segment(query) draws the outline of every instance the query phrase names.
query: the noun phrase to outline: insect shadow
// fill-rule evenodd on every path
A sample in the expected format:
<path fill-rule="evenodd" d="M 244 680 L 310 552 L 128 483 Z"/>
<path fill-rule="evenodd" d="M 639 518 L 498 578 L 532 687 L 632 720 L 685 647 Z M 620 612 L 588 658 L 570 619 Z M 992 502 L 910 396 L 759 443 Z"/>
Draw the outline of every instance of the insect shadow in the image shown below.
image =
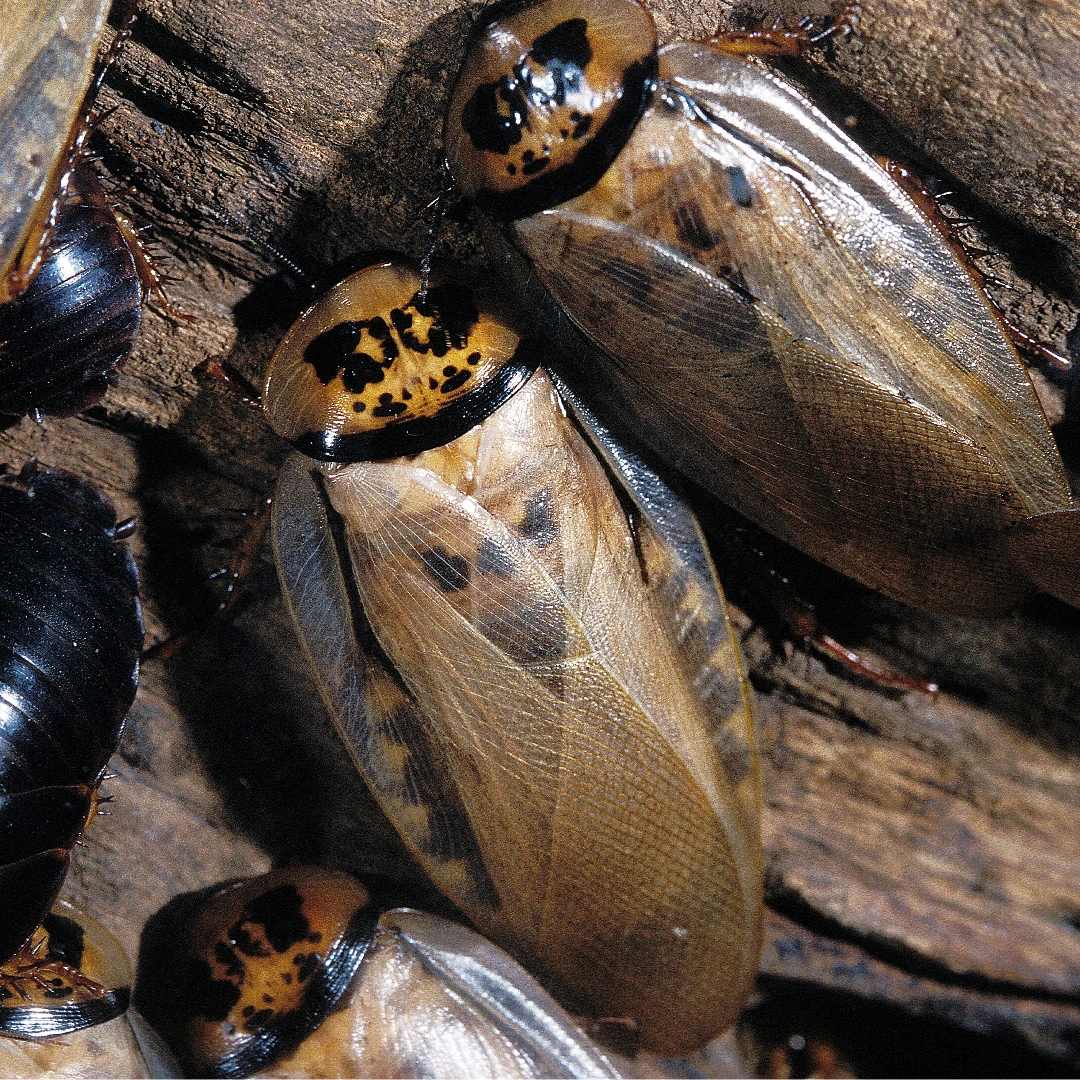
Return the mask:
<path fill-rule="evenodd" d="M 184 729 L 179 735 L 192 749 L 223 805 L 231 827 L 267 852 L 275 864 L 299 861 L 317 862 L 406 885 L 406 901 L 442 911 L 451 910 L 430 886 L 363 785 L 325 714 L 283 608 L 271 561 L 257 562 L 228 618 L 210 618 L 223 594 L 207 571 L 213 562 L 227 562 L 237 532 L 248 527 L 239 510 L 258 503 L 260 483 L 268 487 L 275 470 L 241 459 L 234 476 L 192 443 L 193 431 L 213 432 L 238 427 L 222 395 L 204 394 L 189 407 L 174 430 L 142 429 L 131 433 L 139 462 L 140 529 L 147 553 L 142 567 L 144 593 L 167 625 L 197 628 L 168 660 L 150 660 L 167 684 Z M 133 765 L 153 771 L 157 749 L 153 729 L 142 730 L 137 709 L 120 751 Z M 256 415 L 242 429 L 256 447 L 265 426 Z"/>

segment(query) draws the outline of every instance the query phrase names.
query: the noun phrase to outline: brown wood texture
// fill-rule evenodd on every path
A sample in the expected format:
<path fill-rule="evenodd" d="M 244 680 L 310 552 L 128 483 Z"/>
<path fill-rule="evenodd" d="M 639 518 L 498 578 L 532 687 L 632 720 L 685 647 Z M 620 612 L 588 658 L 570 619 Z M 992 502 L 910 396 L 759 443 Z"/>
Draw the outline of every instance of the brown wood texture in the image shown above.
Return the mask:
<path fill-rule="evenodd" d="M 300 5 L 284 0 L 142 0 L 134 35 L 101 96 L 108 113 L 95 141 L 107 171 L 132 190 L 119 200 L 165 247 L 173 301 L 194 319 L 173 323 L 150 308 L 136 353 L 106 401 L 81 418 L 22 424 L 1 435 L 4 459 L 18 466 L 30 455 L 98 482 L 141 525 L 135 537 L 151 641 L 184 626 L 217 601 L 207 573 L 224 563 L 285 453 L 254 410 L 193 372 L 209 356 L 223 357 L 255 381 L 296 304 L 274 262 L 245 229 L 318 275 L 345 258 L 383 246 L 421 254 L 439 184 L 441 114 L 469 27 L 483 5 L 452 0 L 336 0 Z M 931 617 L 831 583 L 825 605 L 836 637 L 945 687 L 935 700 L 869 685 L 803 652 L 773 647 L 747 615 L 739 615 L 760 700 L 769 919 L 763 970 L 770 980 L 836 988 L 1080 1064 L 1080 614 L 1044 601 L 993 625 Z M 177 892 L 303 858 L 386 878 L 413 904 L 439 905 L 348 764 L 306 674 L 265 553 L 229 618 L 201 630 L 175 658 L 148 662 L 108 790 L 116 799 L 76 855 L 65 894 L 116 931 L 133 957 L 143 921 Z M 831 50 L 833 69 L 903 129 L 936 169 L 966 182 L 1009 221 L 962 193 L 958 204 L 979 210 L 992 273 L 1012 283 L 997 293 L 1026 329 L 1061 346 L 1078 319 L 1052 246 L 1019 224 L 1080 250 L 1076 11 L 1069 5 L 864 2 L 859 35 Z M 663 34 L 697 36 L 726 23 L 721 0 L 655 0 Z M 863 104 L 812 78 L 839 114 L 888 147 L 904 147 Z M 452 213 L 440 237 L 441 253 L 483 259 L 470 219 Z"/>

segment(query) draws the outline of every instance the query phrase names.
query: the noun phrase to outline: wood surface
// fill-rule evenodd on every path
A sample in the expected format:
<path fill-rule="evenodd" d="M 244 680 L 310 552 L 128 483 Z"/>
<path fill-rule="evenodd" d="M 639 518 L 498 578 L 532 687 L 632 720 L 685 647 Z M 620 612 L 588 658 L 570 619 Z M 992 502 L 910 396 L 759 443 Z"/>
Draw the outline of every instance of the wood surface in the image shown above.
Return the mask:
<path fill-rule="evenodd" d="M 471 24 L 483 6 L 458 0 L 328 0 L 318 5 L 276 0 L 142 0 L 135 31 L 100 100 L 107 113 L 94 142 L 120 202 L 164 247 L 172 301 L 193 319 L 177 323 L 149 309 L 136 353 L 103 403 L 81 418 L 24 423 L 1 435 L 4 459 L 18 466 L 30 455 L 98 482 L 140 526 L 133 541 L 143 578 L 149 644 L 188 625 L 218 600 L 209 572 L 224 564 L 286 452 L 252 408 L 193 370 L 209 356 L 222 357 L 256 382 L 274 344 L 304 299 L 250 232 L 317 276 L 356 254 L 388 246 L 417 256 L 423 252 L 439 178 L 441 112 Z M 929 617 L 828 577 L 818 598 L 834 635 L 902 670 L 942 684 L 938 698 L 886 690 L 769 638 L 750 614 L 737 612 L 760 699 L 768 914 L 762 995 L 782 986 L 827 987 L 1044 1055 L 1063 1070 L 1080 1068 L 1080 615 L 1044 600 L 997 624 Z M 169 661 L 148 661 L 108 791 L 116 798 L 75 856 L 65 895 L 113 928 L 134 958 L 143 921 L 176 893 L 301 858 L 378 876 L 414 905 L 441 906 L 350 768 L 304 670 L 265 551 L 238 605 Z M 829 50 L 828 67 L 875 106 L 872 110 L 817 73 L 799 74 L 853 130 L 896 154 L 909 150 L 944 183 L 965 182 L 952 203 L 977 217 L 988 270 L 1008 283 L 996 293 L 1026 330 L 1065 348 L 1078 319 L 1060 244 L 1079 252 L 1078 13 L 1068 4 L 863 0 L 859 34 Z M 730 13 L 719 0 L 654 0 L 662 34 L 698 36 L 726 24 Z M 441 254 L 483 260 L 471 219 L 455 203 L 438 241 Z M 1069 383 L 1038 377 L 1055 419 L 1069 404 Z M 1059 427 L 1067 454 L 1076 447 L 1069 413 Z M 729 591 L 741 598 L 742 585 L 722 568 Z"/>

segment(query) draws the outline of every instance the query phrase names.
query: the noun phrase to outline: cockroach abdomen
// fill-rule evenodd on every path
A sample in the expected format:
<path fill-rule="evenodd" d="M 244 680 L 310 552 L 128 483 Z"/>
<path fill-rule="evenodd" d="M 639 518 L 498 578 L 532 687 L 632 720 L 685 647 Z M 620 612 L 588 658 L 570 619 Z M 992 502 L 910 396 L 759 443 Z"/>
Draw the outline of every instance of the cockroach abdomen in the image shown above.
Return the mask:
<path fill-rule="evenodd" d="M 114 540 L 115 513 L 105 497 L 69 474 L 29 467 L 19 476 L 0 479 L 0 926 L 0 963 L 6 963 L 40 925 L 53 903 L 67 867 L 67 853 L 90 817 L 97 784 L 118 744 L 123 722 L 134 695 L 143 635 L 137 577 L 131 555 Z"/>
<path fill-rule="evenodd" d="M 0 307 L 0 423 L 11 423 L 32 410 L 54 415 L 70 415 L 100 399 L 109 384 L 109 375 L 129 357 L 141 319 L 143 289 L 132 253 L 91 168 L 84 164 L 75 169 L 70 188 L 77 198 L 63 209 L 46 258 L 33 282 L 17 300 Z"/>

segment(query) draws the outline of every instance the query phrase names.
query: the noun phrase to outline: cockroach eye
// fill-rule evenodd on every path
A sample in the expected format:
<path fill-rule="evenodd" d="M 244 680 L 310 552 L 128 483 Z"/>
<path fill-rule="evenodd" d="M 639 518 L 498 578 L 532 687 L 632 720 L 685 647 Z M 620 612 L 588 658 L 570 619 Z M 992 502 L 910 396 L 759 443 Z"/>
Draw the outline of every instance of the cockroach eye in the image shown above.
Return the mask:
<path fill-rule="evenodd" d="M 552 0 L 494 21 L 483 30 L 471 48 L 453 92 L 444 135 L 448 163 L 458 187 L 497 219 L 516 219 L 559 204 L 590 188 L 616 157 L 655 91 L 657 74 L 656 35 L 650 15 L 633 0 Z"/>
<path fill-rule="evenodd" d="M 384 263 L 369 267 L 341 281 L 302 315 L 282 340 L 269 365 L 263 399 L 269 421 L 277 433 L 310 457 L 341 462 L 395 458 L 445 444 L 478 424 L 522 386 L 538 365 L 539 357 L 520 320 L 464 269 L 436 270 L 423 298 L 419 272 L 408 265 Z"/>

